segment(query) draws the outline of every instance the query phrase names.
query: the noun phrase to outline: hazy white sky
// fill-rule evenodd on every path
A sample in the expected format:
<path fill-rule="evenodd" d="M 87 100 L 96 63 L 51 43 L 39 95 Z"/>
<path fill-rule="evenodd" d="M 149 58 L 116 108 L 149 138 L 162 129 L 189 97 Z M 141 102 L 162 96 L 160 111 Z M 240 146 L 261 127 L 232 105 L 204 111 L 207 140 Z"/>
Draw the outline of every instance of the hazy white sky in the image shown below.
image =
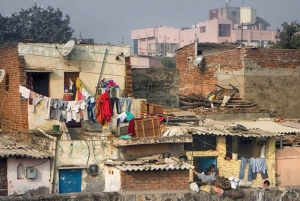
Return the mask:
<path fill-rule="evenodd" d="M 71 26 L 75 31 L 75 35 L 81 32 L 82 38 L 94 38 L 96 43 L 105 43 L 110 42 L 113 44 L 120 44 L 123 35 L 125 44 L 132 44 L 130 37 L 131 30 L 153 26 L 166 25 L 176 27 L 190 27 L 191 25 L 208 19 L 208 11 L 215 8 L 224 7 L 226 0 L 142 0 L 36 0 L 37 4 L 46 7 L 51 4 L 54 8 L 60 7 L 64 14 L 69 14 L 71 18 Z M 300 0 L 231 0 L 231 6 L 237 7 L 242 6 L 254 7 L 257 11 L 257 15 L 268 21 L 271 25 L 270 29 L 280 28 L 281 23 L 288 21 L 300 21 Z M 35 0 L 0 0 L 0 13 L 7 16 L 13 12 L 18 12 L 22 8 L 31 7 Z"/>

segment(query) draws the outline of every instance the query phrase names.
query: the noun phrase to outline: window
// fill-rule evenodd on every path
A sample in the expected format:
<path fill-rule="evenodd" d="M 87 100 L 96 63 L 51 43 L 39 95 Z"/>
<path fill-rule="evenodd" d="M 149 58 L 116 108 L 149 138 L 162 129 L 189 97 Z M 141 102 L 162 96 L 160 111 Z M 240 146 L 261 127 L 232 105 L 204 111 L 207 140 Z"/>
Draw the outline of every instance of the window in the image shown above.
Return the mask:
<path fill-rule="evenodd" d="M 237 14 L 237 12 L 236 11 L 232 11 L 232 16 L 236 16 Z"/>
<path fill-rule="evenodd" d="M 20 162 L 19 165 L 17 167 L 17 179 L 24 179 L 24 168 L 22 164 Z"/>
<path fill-rule="evenodd" d="M 206 28 L 207 27 L 203 26 L 201 27 L 200 28 L 200 33 L 205 33 L 206 32 Z"/>
<path fill-rule="evenodd" d="M 133 49 L 134 54 L 136 54 L 137 56 L 138 52 L 138 40 L 136 39 L 133 40 L 134 44 L 134 51 Z"/>
<path fill-rule="evenodd" d="M 49 73 L 46 73 L 39 72 L 35 73 L 27 73 L 26 75 L 27 79 L 26 82 L 26 86 L 31 90 L 35 92 L 44 96 L 49 96 Z"/>
<path fill-rule="evenodd" d="M 71 87 L 70 84 L 70 79 L 75 85 L 76 81 L 76 80 L 79 76 L 79 72 L 65 72 L 64 75 L 64 90 L 65 94 L 67 92 L 71 92 L 73 91 L 69 88 Z M 69 91 L 66 91 L 67 90 Z"/>
<path fill-rule="evenodd" d="M 229 24 L 219 24 L 219 36 L 222 37 L 229 37 L 230 35 L 231 25 Z"/>

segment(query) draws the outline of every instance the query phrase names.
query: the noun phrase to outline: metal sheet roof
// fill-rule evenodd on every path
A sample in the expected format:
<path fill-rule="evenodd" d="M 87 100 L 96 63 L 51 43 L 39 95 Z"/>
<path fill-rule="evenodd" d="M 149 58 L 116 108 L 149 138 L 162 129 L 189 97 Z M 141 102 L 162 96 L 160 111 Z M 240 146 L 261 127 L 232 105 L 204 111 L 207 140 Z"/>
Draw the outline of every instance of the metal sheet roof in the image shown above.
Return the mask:
<path fill-rule="evenodd" d="M 32 158 L 40 159 L 52 157 L 52 154 L 48 152 L 45 150 L 35 147 L 32 146 L 28 144 L 16 142 L 16 140 L 7 136 L 2 136 L 4 135 L 0 136 L 0 157 L 13 157 Z"/>
<path fill-rule="evenodd" d="M 180 165 L 172 164 L 166 164 L 160 165 L 151 164 L 147 165 L 128 165 L 116 166 L 114 167 L 122 171 L 146 171 L 163 170 L 187 170 L 191 168 L 191 165 L 185 164 Z"/>
<path fill-rule="evenodd" d="M 292 128 L 276 122 L 268 120 L 260 120 L 256 121 L 247 121 L 235 122 L 244 126 L 250 130 L 255 130 L 259 129 L 273 133 L 287 134 L 296 133 L 300 133 L 300 129 L 296 128 Z"/>
<path fill-rule="evenodd" d="M 293 122 L 291 121 L 286 121 L 279 124 L 281 125 L 294 128 L 299 129 L 300 129 L 300 123 Z"/>
<path fill-rule="evenodd" d="M 231 121 L 220 121 L 206 120 L 199 126 L 194 126 L 189 128 L 195 130 L 194 134 L 205 135 L 216 135 L 225 136 L 227 135 L 232 136 L 255 137 L 278 137 L 291 133 L 296 133 L 300 132 L 300 129 L 291 128 L 286 126 L 281 125 L 269 119 L 262 119 L 254 121 L 239 121 L 235 122 Z M 242 130 L 234 129 L 238 124 L 244 126 L 248 130 Z"/>
<path fill-rule="evenodd" d="M 133 161 L 103 161 L 105 165 L 112 166 L 122 171 L 145 171 L 166 170 L 187 170 L 195 167 L 184 162 L 182 162 L 177 159 L 172 159 L 172 157 L 170 158 L 166 158 L 162 160 L 160 159 L 148 159 L 144 158 L 139 160 Z"/>

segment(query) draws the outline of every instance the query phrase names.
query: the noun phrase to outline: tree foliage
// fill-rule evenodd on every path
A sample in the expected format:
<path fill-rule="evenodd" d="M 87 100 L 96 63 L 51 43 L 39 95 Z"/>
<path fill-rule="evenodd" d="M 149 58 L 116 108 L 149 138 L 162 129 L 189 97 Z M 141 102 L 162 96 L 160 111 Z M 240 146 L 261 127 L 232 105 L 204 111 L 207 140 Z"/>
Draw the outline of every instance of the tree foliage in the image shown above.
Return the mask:
<path fill-rule="evenodd" d="M 166 57 L 164 57 L 161 61 L 161 66 L 165 68 L 175 68 L 176 66 L 175 62 L 172 60 Z"/>
<path fill-rule="evenodd" d="M 62 11 L 58 8 L 55 10 L 53 7 L 49 6 L 45 9 L 41 6 L 34 4 L 31 8 L 25 9 L 21 9 L 20 13 L 13 13 L 10 15 L 5 17 L 0 14 L 0 41 L 5 42 L 12 42 L 21 41 L 25 39 L 31 39 L 37 42 L 57 42 L 64 43 L 70 39 L 74 31 L 69 25 L 70 23 L 70 18 L 67 14 L 64 19 Z"/>
<path fill-rule="evenodd" d="M 291 23 L 288 23 L 286 22 L 282 24 L 282 30 L 277 29 L 279 30 L 278 31 L 276 35 L 276 39 L 279 41 L 276 44 L 272 42 L 269 42 L 269 46 L 273 48 L 284 49 L 300 49 L 300 24 L 295 21 Z"/>

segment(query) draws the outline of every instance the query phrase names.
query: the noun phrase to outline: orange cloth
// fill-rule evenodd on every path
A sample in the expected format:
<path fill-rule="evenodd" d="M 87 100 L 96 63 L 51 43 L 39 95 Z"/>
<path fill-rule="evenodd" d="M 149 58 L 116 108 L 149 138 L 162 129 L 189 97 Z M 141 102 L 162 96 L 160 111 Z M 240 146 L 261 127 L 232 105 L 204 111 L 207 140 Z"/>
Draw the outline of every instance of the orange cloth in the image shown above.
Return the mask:
<path fill-rule="evenodd" d="M 109 96 L 108 93 L 104 93 L 100 95 L 99 95 L 96 100 L 96 113 L 98 122 L 102 124 L 102 125 L 106 125 L 110 122 L 112 113 Z"/>
<path fill-rule="evenodd" d="M 222 191 L 224 190 L 215 186 L 212 186 L 212 189 L 217 193 L 220 195 L 222 195 L 224 191 Z"/>

